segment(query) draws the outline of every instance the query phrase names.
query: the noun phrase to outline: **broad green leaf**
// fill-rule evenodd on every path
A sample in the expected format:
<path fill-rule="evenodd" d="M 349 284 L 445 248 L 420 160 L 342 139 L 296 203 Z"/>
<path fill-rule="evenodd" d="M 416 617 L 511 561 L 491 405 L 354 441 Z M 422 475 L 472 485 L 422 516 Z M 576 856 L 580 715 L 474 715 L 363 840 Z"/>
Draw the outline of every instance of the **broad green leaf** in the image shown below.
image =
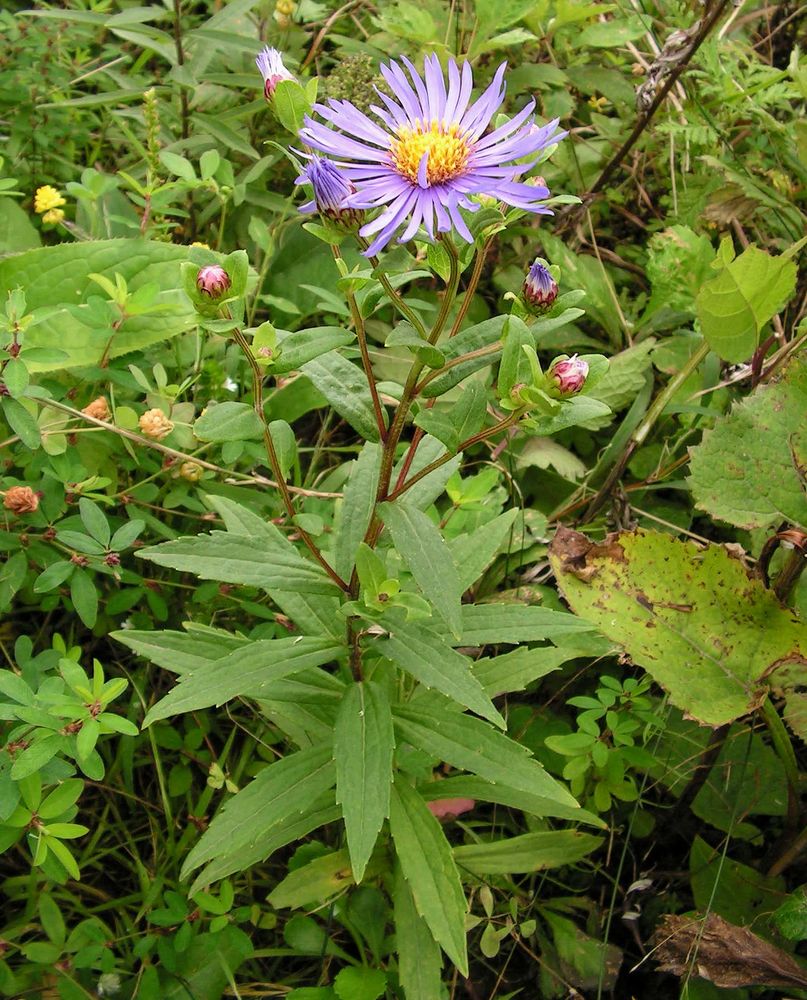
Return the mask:
<path fill-rule="evenodd" d="M 335 569 L 343 579 L 349 579 L 354 565 L 358 547 L 364 537 L 368 527 L 374 506 L 380 467 L 381 450 L 379 445 L 367 442 L 363 447 L 352 468 L 344 490 L 343 498 L 340 507 L 339 524 L 335 545 Z"/>
<path fill-rule="evenodd" d="M 300 369 L 307 363 L 337 348 L 351 344 L 355 339 L 355 334 L 341 327 L 315 327 L 289 333 L 281 330 L 277 331 L 279 351 L 279 356 L 272 366 L 271 370 L 273 374 L 281 374 Z"/>
<path fill-rule="evenodd" d="M 718 275 L 701 287 L 696 300 L 697 314 L 701 329 L 711 348 L 724 360 L 734 362 L 747 361 L 756 348 L 761 329 L 782 307 L 795 291 L 797 271 L 795 262 L 785 255 L 774 257 L 751 244 L 739 257 L 726 263 Z"/>
<path fill-rule="evenodd" d="M 393 899 L 393 911 L 399 978 L 407 1000 L 433 1000 L 440 995 L 442 958 L 439 947 L 426 922 L 418 912 L 409 886 L 402 872 L 400 865 L 396 865 Z"/>
<path fill-rule="evenodd" d="M 332 351 L 300 366 L 303 372 L 337 412 L 341 416 L 365 439 L 373 442 L 378 441 L 379 436 L 369 389 L 365 375 L 361 368 L 346 359 L 336 351 Z"/>
<path fill-rule="evenodd" d="M 361 966 L 348 966 L 340 970 L 334 980 L 334 990 L 339 1000 L 377 1000 L 386 994 L 387 977 L 384 970 Z"/>
<path fill-rule="evenodd" d="M 182 877 L 206 862 L 226 855 L 235 857 L 240 849 L 247 849 L 275 826 L 290 822 L 304 813 L 314 800 L 333 786 L 336 774 L 330 746 L 319 746 L 292 753 L 263 769 L 252 782 L 225 803 L 185 860 L 182 871 Z"/>
<path fill-rule="evenodd" d="M 40 431 L 35 419 L 22 403 L 9 397 L 0 398 L 0 403 L 3 415 L 13 432 L 28 449 L 33 450 L 40 446 L 41 438 Z"/>
<path fill-rule="evenodd" d="M 0 197 L 0 255 L 10 255 L 41 246 L 40 233 L 32 223 L 29 214 L 20 207 L 11 197 Z"/>
<path fill-rule="evenodd" d="M 448 541 L 448 546 L 459 574 L 461 592 L 465 591 L 475 583 L 497 555 L 508 536 L 519 513 L 516 508 L 512 508 L 468 534 L 460 535 Z"/>
<path fill-rule="evenodd" d="M 478 875 L 527 873 L 572 864 L 596 850 L 603 842 L 603 838 L 574 830 L 561 830 L 557 831 L 534 832 L 489 843 L 462 845 L 454 848 L 454 859 L 460 869 Z"/>
<path fill-rule="evenodd" d="M 303 125 L 305 117 L 311 110 L 311 105 L 306 95 L 305 89 L 295 80 L 281 80 L 276 85 L 271 101 L 273 109 L 281 125 L 296 137 Z"/>
<path fill-rule="evenodd" d="M 187 247 L 138 239 L 117 239 L 72 242 L 32 250 L 0 260 L 0 287 L 14 288 L 19 285 L 25 289 L 29 311 L 46 307 L 60 307 L 47 318 L 26 332 L 26 348 L 51 348 L 56 343 L 68 356 L 57 361 L 32 360 L 28 367 L 33 371 L 49 371 L 97 364 L 105 353 L 112 359 L 163 341 L 196 327 L 197 317 L 182 288 L 180 264 L 199 252 Z M 88 276 L 93 273 L 102 274 L 114 282 L 116 272 L 121 274 L 132 294 L 155 281 L 160 289 L 155 303 L 169 310 L 128 318 L 114 334 L 105 322 L 101 322 L 87 303 L 89 297 L 98 295 L 98 286 Z M 217 256 L 205 251 L 207 261 Z"/>
<path fill-rule="evenodd" d="M 147 726 L 158 720 L 186 712 L 223 704 L 235 697 L 271 697 L 273 681 L 308 668 L 318 666 L 336 659 L 344 649 L 327 639 L 298 636 L 278 639 L 258 640 L 212 662 L 203 663 L 180 675 L 179 683 L 149 711 L 143 724 Z"/>
<path fill-rule="evenodd" d="M 221 630 L 203 627 L 204 631 L 195 630 L 184 632 L 166 630 L 158 631 L 123 630 L 110 633 L 110 637 L 129 647 L 137 654 L 147 658 L 159 666 L 179 674 L 185 674 L 204 665 L 221 659 L 234 651 L 250 644 L 246 637 L 229 634 Z"/>
<path fill-rule="evenodd" d="M 311 594 L 334 594 L 335 586 L 320 568 L 292 550 L 284 552 L 259 545 L 252 538 L 216 531 L 212 533 L 178 539 L 139 550 L 138 555 L 159 565 L 186 572 L 194 573 L 202 578 L 271 589 L 292 589 Z"/>
<path fill-rule="evenodd" d="M 267 900 L 273 908 L 299 908 L 312 905 L 320 905 L 325 901 L 354 884 L 351 872 L 349 855 L 345 849 L 314 858 L 308 863 L 293 869 L 270 893 Z"/>
<path fill-rule="evenodd" d="M 552 800 L 566 806 L 577 807 L 577 802 L 563 786 L 548 775 L 540 763 L 533 758 L 525 747 L 512 740 L 483 721 L 467 715 L 448 712 L 419 703 L 410 707 L 399 707 L 394 710 L 395 727 L 399 737 L 425 752 L 458 768 L 469 771 L 491 782 L 502 782 L 515 789 Z"/>
<path fill-rule="evenodd" d="M 168 150 L 160 150 L 159 157 L 166 168 L 175 176 L 189 182 L 194 183 L 197 179 L 192 163 L 184 157 Z"/>
<path fill-rule="evenodd" d="M 386 503 L 380 507 L 380 514 L 391 534 L 397 552 L 406 563 L 425 597 L 431 602 L 453 633 L 458 637 L 461 630 L 460 610 L 462 591 L 458 571 L 450 551 L 439 529 L 425 513 L 401 500 L 394 503 Z"/>
<path fill-rule="evenodd" d="M 788 365 L 781 380 L 759 386 L 753 394 L 735 405 L 730 413 L 717 419 L 714 429 L 705 433 L 701 442 L 690 450 L 690 484 L 696 505 L 718 519 L 746 529 L 772 527 L 785 520 L 807 529 L 807 488 L 804 477 L 807 461 L 807 360 L 796 356 Z"/>
<path fill-rule="evenodd" d="M 382 825 L 389 813 L 394 737 L 390 705 L 383 688 L 371 682 L 350 685 L 343 698 L 334 728 L 334 755 L 336 762 L 336 801 L 342 808 L 352 869 L 356 883 L 361 881 Z"/>
<path fill-rule="evenodd" d="M 453 649 L 429 628 L 420 623 L 402 622 L 394 625 L 386 638 L 371 639 L 371 645 L 381 655 L 387 658 L 422 683 L 425 687 L 434 689 L 473 711 L 504 729 L 505 723 L 473 673 L 471 660 Z"/>
<path fill-rule="evenodd" d="M 550 548 L 550 560 L 561 590 L 575 612 L 595 624 L 605 635 L 619 645 L 669 693 L 671 702 L 702 723 L 719 727 L 756 709 L 766 697 L 765 679 L 774 668 L 785 669 L 788 663 L 804 663 L 807 656 L 807 629 L 722 545 L 699 547 L 662 532 L 619 533 L 599 545 L 568 529 L 560 529 Z"/>
<path fill-rule="evenodd" d="M 402 874 L 412 894 L 416 910 L 428 926 L 434 938 L 462 973 L 468 975 L 468 965 L 464 924 L 467 905 L 451 850 L 440 825 L 416 791 L 403 779 L 394 784 L 391 802 L 390 827 Z"/>
<path fill-rule="evenodd" d="M 201 441 L 223 442 L 230 441 L 255 440 L 262 438 L 262 425 L 259 417 L 251 405 L 234 401 L 226 401 L 215 404 L 209 404 L 193 425 L 194 435 Z"/>
<path fill-rule="evenodd" d="M 86 497 L 80 497 L 79 502 L 80 517 L 89 534 L 104 547 L 109 547 L 111 532 L 107 519 L 99 507 Z"/>

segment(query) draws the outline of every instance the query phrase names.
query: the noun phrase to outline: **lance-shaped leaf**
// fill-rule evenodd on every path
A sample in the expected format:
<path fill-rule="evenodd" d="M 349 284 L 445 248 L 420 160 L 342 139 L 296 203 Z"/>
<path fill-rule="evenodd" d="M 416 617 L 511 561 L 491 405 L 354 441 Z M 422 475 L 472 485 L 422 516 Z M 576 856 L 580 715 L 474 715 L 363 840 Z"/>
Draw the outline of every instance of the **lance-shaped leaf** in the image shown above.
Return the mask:
<path fill-rule="evenodd" d="M 397 707 L 394 711 L 394 723 L 398 737 L 419 749 L 458 768 L 472 772 L 491 782 L 501 782 L 512 788 L 575 808 L 578 804 L 572 795 L 545 771 L 541 764 L 530 755 L 528 750 L 481 720 L 462 714 L 451 713 L 420 703 L 415 707 Z"/>
<path fill-rule="evenodd" d="M 394 744 L 394 735 L 390 705 L 383 689 L 371 681 L 350 686 L 344 695 L 336 720 L 334 734 L 334 755 L 336 762 L 336 798 L 342 808 L 351 863 L 356 883 L 361 881 L 381 827 L 389 812 Z"/>
<path fill-rule="evenodd" d="M 440 995 L 442 959 L 439 946 L 432 935 L 428 925 L 418 912 L 410 889 L 399 865 L 397 865 L 393 892 L 393 906 L 399 980 L 404 989 L 407 1000 L 432 1000 Z"/>
<path fill-rule="evenodd" d="M 326 595 L 336 593 L 336 588 L 319 566 L 294 552 L 272 549 L 257 543 L 253 538 L 215 531 L 209 534 L 181 538 L 139 550 L 138 555 L 159 565 L 182 571 L 194 573 L 204 579 L 261 587 L 268 590 L 279 589 Z"/>
<path fill-rule="evenodd" d="M 338 531 L 335 544 L 335 569 L 345 579 L 349 579 L 354 565 L 357 550 L 366 533 L 373 510 L 377 488 L 380 466 L 381 450 L 379 445 L 368 442 L 364 446 L 353 466 L 344 489 Z"/>
<path fill-rule="evenodd" d="M 409 568 L 424 595 L 433 605 L 453 633 L 459 638 L 461 628 L 460 610 L 462 591 L 458 572 L 450 551 L 439 529 L 423 511 L 409 505 L 404 501 L 384 504 L 379 510 L 390 532 L 397 551 Z"/>
<path fill-rule="evenodd" d="M 515 644 L 546 640 L 557 640 L 593 632 L 593 625 L 573 615 L 540 606 L 531 606 L 512 603 L 500 604 L 484 604 L 475 605 L 467 604 L 461 606 L 461 617 L 462 627 L 459 640 L 450 637 L 439 621 L 431 620 L 430 629 L 455 646 L 481 646 L 489 644 Z"/>
<path fill-rule="evenodd" d="M 302 815 L 321 794 L 334 786 L 336 776 L 331 747 L 317 746 L 290 754 L 261 771 L 252 782 L 227 801 L 185 860 L 181 874 L 183 878 L 191 871 L 205 863 L 225 856 L 236 858 L 241 850 L 249 857 L 253 845 L 258 843 L 274 828 L 291 822 Z"/>
<path fill-rule="evenodd" d="M 327 354 L 310 361 L 301 366 L 303 372 L 334 408 L 361 436 L 370 441 L 378 441 L 379 435 L 370 393 L 365 375 L 359 367 L 346 359 L 337 351 L 332 351 Z"/>
<path fill-rule="evenodd" d="M 459 875 L 451 850 L 440 825 L 416 791 L 403 779 L 394 784 L 391 801 L 390 826 L 396 851 L 403 875 L 412 894 L 416 910 L 428 926 L 434 938 L 464 975 L 469 973 L 466 947 L 465 918 L 467 906 Z"/>
<path fill-rule="evenodd" d="M 563 593 L 575 612 L 596 624 L 603 633 L 618 644 L 668 692 L 673 703 L 699 721 L 714 726 L 726 724 L 757 708 L 765 698 L 767 685 L 762 678 L 790 663 L 807 664 L 807 629 L 758 580 L 750 576 L 740 560 L 719 545 L 700 547 L 665 533 L 640 531 L 609 536 L 603 544 L 595 544 L 576 532 L 560 528 L 550 548 L 550 559 Z"/>
<path fill-rule="evenodd" d="M 560 867 L 576 862 L 594 851 L 603 843 L 603 838 L 574 830 L 534 832 L 494 842 L 463 845 L 454 848 L 454 857 L 460 869 L 479 875 L 527 873 L 545 869 Z"/>
<path fill-rule="evenodd" d="M 243 636 L 237 636 L 214 628 L 197 630 L 198 626 L 186 632 L 170 630 L 155 631 L 137 630 L 122 630 L 111 633 L 110 636 L 157 665 L 179 674 L 184 674 L 204 664 L 212 663 L 249 644 L 249 640 Z"/>
<path fill-rule="evenodd" d="M 433 688 L 450 698 L 503 728 L 506 724 L 472 671 L 472 661 L 452 648 L 442 639 L 421 623 L 401 623 L 393 626 L 388 638 L 375 638 L 372 643 L 378 653 L 389 659 L 428 688 Z"/>
<path fill-rule="evenodd" d="M 220 705 L 240 695 L 252 697 L 271 697 L 273 681 L 328 662 L 339 656 L 345 649 L 326 638 L 300 636 L 256 641 L 211 662 L 202 662 L 181 675 L 178 684 L 147 713 L 144 725 L 185 712 Z"/>

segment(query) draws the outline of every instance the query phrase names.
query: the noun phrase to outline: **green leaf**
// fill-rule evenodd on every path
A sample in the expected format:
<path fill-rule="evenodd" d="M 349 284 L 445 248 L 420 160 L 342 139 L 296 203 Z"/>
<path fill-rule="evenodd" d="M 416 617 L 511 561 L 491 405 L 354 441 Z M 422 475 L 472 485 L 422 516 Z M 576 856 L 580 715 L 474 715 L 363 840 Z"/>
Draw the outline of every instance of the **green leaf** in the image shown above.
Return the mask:
<path fill-rule="evenodd" d="M 439 823 L 426 806 L 422 798 L 403 779 L 395 783 L 391 799 L 390 826 L 395 847 L 403 876 L 412 894 L 416 910 L 428 926 L 434 938 L 464 975 L 469 974 L 464 923 L 467 905 L 451 850 Z"/>
<path fill-rule="evenodd" d="M 344 491 L 342 502 L 339 508 L 340 512 L 339 524 L 335 544 L 335 570 L 344 579 L 349 579 L 354 565 L 358 548 L 367 531 L 374 507 L 380 467 L 381 449 L 379 445 L 368 442 L 363 447 L 351 469 Z"/>
<path fill-rule="evenodd" d="M 458 637 L 461 630 L 460 610 L 462 591 L 458 572 L 449 549 L 439 529 L 425 513 L 402 500 L 394 503 L 386 503 L 380 507 L 380 514 L 389 530 L 398 553 L 406 563 L 425 597 L 431 602 L 453 633 Z"/>
<path fill-rule="evenodd" d="M 315 799 L 335 784 L 335 769 L 330 746 L 318 746 L 292 753 L 263 769 L 254 780 L 225 803 L 201 838 L 187 856 L 182 869 L 181 877 L 208 861 L 225 857 L 237 858 L 238 852 L 261 838 L 274 827 L 289 822 L 302 815 Z"/>
<path fill-rule="evenodd" d="M 506 724 L 483 690 L 482 686 L 473 673 L 471 660 L 453 649 L 429 628 L 420 623 L 401 623 L 393 625 L 387 638 L 374 638 L 370 643 L 379 654 L 390 660 L 428 688 L 433 688 L 504 729 Z"/>
<path fill-rule="evenodd" d="M 484 348 L 489 347 L 501 340 L 504 328 L 509 316 L 496 316 L 461 332 L 444 345 L 445 361 L 453 361 Z M 482 368 L 490 366 L 497 358 L 496 351 L 492 354 L 468 358 L 432 380 L 423 388 L 422 397 L 429 398 L 442 395 L 470 375 Z"/>
<path fill-rule="evenodd" d="M 807 529 L 807 492 L 803 473 L 807 466 L 807 429 L 804 418 L 807 408 L 807 360 L 795 356 L 785 369 L 781 380 L 759 386 L 753 394 L 735 405 L 729 414 L 718 419 L 713 429 L 705 433 L 700 444 L 690 450 L 690 484 L 696 505 L 717 519 L 747 529 L 772 527 L 785 520 Z"/>
<path fill-rule="evenodd" d="M 393 895 L 393 908 L 399 979 L 404 989 L 407 1000 L 433 1000 L 440 995 L 442 961 L 439 947 L 426 922 L 418 912 L 412 894 L 399 865 L 396 865 Z"/>
<path fill-rule="evenodd" d="M 263 430 L 261 420 L 251 405 L 233 401 L 225 401 L 214 405 L 210 403 L 193 425 L 193 433 L 200 441 L 213 441 L 217 442 L 251 440 L 259 440 L 262 436 Z"/>
<path fill-rule="evenodd" d="M 463 845 L 454 848 L 454 858 L 459 868 L 477 875 L 528 873 L 572 864 L 596 850 L 603 842 L 603 838 L 574 830 L 561 830 L 530 833 L 489 843 Z"/>
<path fill-rule="evenodd" d="M 163 148 L 159 153 L 159 158 L 171 174 L 184 180 L 193 183 L 197 180 L 193 165 L 186 158 Z"/>
<path fill-rule="evenodd" d="M 365 966 L 344 967 L 334 978 L 334 989 L 339 1000 L 377 1000 L 385 994 L 387 978 L 383 970 L 370 968 Z"/>
<path fill-rule="evenodd" d="M 375 442 L 380 439 L 369 389 L 364 372 L 356 365 L 344 358 L 336 351 L 332 351 L 300 366 L 303 372 L 337 412 L 341 416 L 366 440 Z"/>
<path fill-rule="evenodd" d="M 592 632 L 593 626 L 574 615 L 538 606 L 519 605 L 514 603 L 502 604 L 489 603 L 476 605 L 461 605 L 462 627 L 459 641 L 451 639 L 452 645 L 465 646 L 483 646 L 489 644 L 517 644 L 549 639 L 553 641 L 567 637 Z M 436 621 L 429 626 L 435 633 L 448 638 Z"/>
<path fill-rule="evenodd" d="M 433 708 L 420 701 L 408 707 L 394 708 L 395 727 L 399 737 L 430 755 L 461 769 L 470 771 L 491 782 L 502 782 L 515 789 L 546 798 L 566 806 L 577 807 L 577 802 L 561 784 L 550 777 L 539 762 L 531 757 L 527 748 L 509 738 L 482 721 L 471 716 Z"/>
<path fill-rule="evenodd" d="M 311 112 L 311 105 L 302 86 L 295 80 L 280 80 L 276 86 L 271 101 L 272 108 L 280 123 L 291 133 L 296 137 L 303 126 L 305 117 Z"/>
<path fill-rule="evenodd" d="M 60 560 L 48 566 L 34 581 L 33 589 L 35 593 L 45 593 L 61 585 L 64 581 L 68 579 L 75 569 L 75 564 L 68 560 Z"/>
<path fill-rule="evenodd" d="M 313 861 L 292 870 L 270 893 L 267 900 L 273 908 L 299 908 L 312 905 L 318 905 L 353 885 L 354 881 L 351 874 L 349 854 L 345 849 L 315 858 Z"/>
<path fill-rule="evenodd" d="M 499 782 L 493 783 L 473 775 L 468 774 L 455 776 L 424 784 L 419 787 L 419 792 L 427 802 L 437 799 L 452 798 L 470 798 L 503 805 L 537 817 L 557 817 L 604 828 L 604 823 L 600 818 L 576 806 L 563 805 L 553 800 Z"/>
<path fill-rule="evenodd" d="M 271 697 L 273 681 L 311 667 L 319 666 L 336 658 L 345 650 L 328 639 L 295 636 L 289 638 L 258 640 L 212 662 L 203 663 L 180 675 L 179 684 L 174 688 L 149 711 L 143 724 L 147 726 L 158 720 L 182 713 L 212 706 L 218 706 L 238 696 L 254 697 Z"/>
<path fill-rule="evenodd" d="M 188 632 L 123 630 L 110 633 L 110 637 L 122 643 L 139 655 L 147 658 L 161 667 L 182 674 L 225 657 L 233 651 L 249 645 L 249 640 L 243 636 L 232 635 L 221 630 L 211 628 L 207 631 L 204 625 L 202 631 L 193 630 Z"/>
<path fill-rule="evenodd" d="M 47 317 L 26 332 L 26 348 L 51 348 L 56 343 L 68 356 L 44 361 L 40 355 L 26 363 L 32 372 L 60 370 L 97 364 L 105 352 L 110 360 L 173 337 L 196 326 L 196 313 L 183 291 L 180 264 L 198 251 L 170 243 L 132 239 L 116 239 L 71 242 L 40 248 L 0 259 L 0 287 L 25 287 L 29 311 L 57 306 Z M 87 299 L 98 294 L 98 286 L 88 277 L 92 273 L 102 274 L 114 281 L 116 272 L 123 277 L 131 294 L 156 281 L 159 291 L 155 304 L 166 307 L 165 311 L 126 319 L 116 332 L 111 331 L 106 318 L 98 319 Z"/>
<path fill-rule="evenodd" d="M 460 535 L 450 540 L 448 544 L 454 563 L 458 569 L 460 581 L 460 587 L 463 592 L 473 585 L 498 554 L 509 535 L 519 512 L 516 508 L 512 508 L 491 521 L 487 522 L 469 534 Z"/>
<path fill-rule="evenodd" d="M 309 362 L 337 348 L 351 344 L 355 339 L 355 333 L 338 327 L 327 326 L 310 328 L 293 332 L 277 331 L 278 337 L 279 356 L 272 366 L 271 371 L 275 374 L 283 374 L 300 369 Z"/>
<path fill-rule="evenodd" d="M 80 497 L 79 502 L 80 519 L 91 536 L 105 548 L 109 546 L 111 535 L 110 527 L 105 516 L 98 506 L 86 497 Z"/>
<path fill-rule="evenodd" d="M 20 439 L 27 449 L 33 450 L 39 447 L 41 440 L 40 430 L 34 418 L 25 406 L 18 401 L 9 397 L 0 399 L 3 414 L 11 429 Z"/>
<path fill-rule="evenodd" d="M 334 755 L 336 762 L 336 801 L 341 805 L 346 829 L 347 841 L 355 882 L 360 883 L 382 825 L 389 813 L 394 737 L 390 705 L 383 689 L 376 684 L 359 682 L 349 686 L 343 698 L 336 719 L 334 734 Z"/>
<path fill-rule="evenodd" d="M 66 936 L 66 929 L 64 920 L 58 906 L 51 895 L 44 893 L 40 896 L 38 906 L 40 919 L 44 930 L 49 940 L 61 948 L 64 944 Z"/>
<path fill-rule="evenodd" d="M 726 262 L 718 275 L 701 287 L 696 300 L 696 310 L 701 329 L 709 345 L 724 360 L 734 362 L 746 361 L 756 349 L 761 329 L 784 305 L 795 291 L 797 272 L 796 263 L 785 255 L 773 257 L 752 244 L 736 259 Z"/>
<path fill-rule="evenodd" d="M 270 590 L 276 589 L 291 590 L 313 594 L 333 594 L 336 588 L 319 566 L 299 555 L 294 549 L 283 551 L 256 543 L 256 539 L 216 531 L 208 534 L 178 539 L 139 550 L 137 554 L 159 565 L 195 574 L 205 579 L 260 587 Z"/>
<path fill-rule="evenodd" d="M 462 463 L 462 455 L 457 455 L 425 476 L 406 492 L 406 503 L 408 507 L 425 510 L 444 492 L 446 485 Z M 409 476 L 419 472 L 434 460 L 445 455 L 445 445 L 433 436 L 427 435 L 421 442 L 410 467 Z M 392 483 L 397 482 L 405 460 L 404 456 L 393 470 Z"/>
<path fill-rule="evenodd" d="M 70 578 L 70 595 L 76 611 L 84 625 L 91 629 L 95 625 L 98 608 L 98 595 L 91 575 L 84 570 L 77 568 Z"/>
<path fill-rule="evenodd" d="M 598 626 L 602 633 L 626 650 L 634 662 L 646 669 L 669 694 L 671 702 L 702 723 L 718 727 L 741 717 L 761 705 L 767 692 L 762 680 L 774 669 L 807 659 L 807 629 L 733 556 L 721 545 L 697 546 L 661 532 L 621 533 L 600 546 L 569 530 L 560 528 L 550 548 L 550 560 L 561 590 L 574 611 Z"/>

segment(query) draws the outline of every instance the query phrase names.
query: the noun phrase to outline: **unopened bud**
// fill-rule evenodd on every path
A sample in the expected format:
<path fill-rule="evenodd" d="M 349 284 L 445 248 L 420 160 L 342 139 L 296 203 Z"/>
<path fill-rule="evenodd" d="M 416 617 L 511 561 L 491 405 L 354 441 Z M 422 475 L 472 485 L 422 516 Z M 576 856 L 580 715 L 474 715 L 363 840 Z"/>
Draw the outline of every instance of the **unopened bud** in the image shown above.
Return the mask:
<path fill-rule="evenodd" d="M 554 302 L 558 294 L 558 285 L 542 258 L 536 258 L 528 272 L 523 285 L 522 294 L 527 305 L 537 311 L 543 311 L 549 308 Z"/>
<path fill-rule="evenodd" d="M 115 567 L 120 565 L 121 561 L 119 554 L 114 552 L 110 552 L 105 556 L 104 561 L 106 565 L 111 567 Z"/>
<path fill-rule="evenodd" d="M 197 288 L 200 293 L 214 299 L 220 298 L 231 286 L 230 276 L 222 266 L 216 264 L 204 266 L 199 270 L 196 281 Z"/>
<path fill-rule="evenodd" d="M 264 79 L 264 94 L 267 100 L 271 99 L 278 84 L 282 81 L 296 79 L 283 64 L 282 55 L 279 50 L 266 46 L 256 58 L 256 64 Z"/>
<path fill-rule="evenodd" d="M 142 432 L 145 436 L 158 441 L 168 436 L 174 428 L 172 421 L 159 408 L 154 408 L 145 412 L 139 419 L 139 426 Z"/>
<path fill-rule="evenodd" d="M 105 397 L 102 396 L 97 398 L 83 408 L 81 412 L 93 418 L 106 421 L 108 421 L 111 415 L 108 403 Z"/>
<path fill-rule="evenodd" d="M 203 469 L 198 463 L 190 461 L 185 461 L 180 466 L 179 471 L 179 475 L 186 480 L 192 482 L 197 482 L 201 477 L 203 473 Z"/>
<path fill-rule="evenodd" d="M 40 494 L 36 492 L 28 486 L 12 486 L 5 493 L 3 501 L 4 508 L 14 513 L 19 514 L 28 513 L 36 511 L 39 505 Z"/>
<path fill-rule="evenodd" d="M 356 186 L 337 165 L 326 157 L 315 156 L 311 158 L 296 181 L 297 184 L 310 184 L 313 190 L 314 200 L 301 206 L 301 213 L 310 213 L 316 210 L 333 221 L 351 228 L 355 227 L 361 222 L 364 212 L 350 207 L 349 200 L 356 192 Z"/>
<path fill-rule="evenodd" d="M 551 386 L 554 382 L 554 387 L 561 398 L 569 397 L 578 393 L 582 390 L 589 372 L 589 365 L 576 355 L 567 358 L 562 357 L 553 362 L 547 373 L 547 378 Z"/>

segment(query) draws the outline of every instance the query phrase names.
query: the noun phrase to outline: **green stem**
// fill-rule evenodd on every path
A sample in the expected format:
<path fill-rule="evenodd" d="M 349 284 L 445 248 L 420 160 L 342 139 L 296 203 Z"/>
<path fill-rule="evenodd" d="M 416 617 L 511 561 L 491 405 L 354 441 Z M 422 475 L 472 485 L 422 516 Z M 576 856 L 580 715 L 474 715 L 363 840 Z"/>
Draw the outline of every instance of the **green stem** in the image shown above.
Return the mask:
<path fill-rule="evenodd" d="M 387 433 L 383 410 L 378 393 L 368 349 L 364 321 L 354 295 L 351 291 L 346 290 L 345 294 L 350 309 L 354 327 L 359 345 L 362 361 L 372 400 L 375 417 L 381 441 L 385 441 Z M 331 249 L 336 262 L 344 261 L 337 245 L 332 244 Z"/>
<path fill-rule="evenodd" d="M 465 292 L 463 299 L 449 334 L 449 339 L 453 338 L 458 332 L 470 306 L 480 278 L 486 257 L 495 237 L 490 237 L 482 247 L 476 258 L 470 280 Z"/>
<path fill-rule="evenodd" d="M 236 328 L 232 333 L 233 337 L 245 356 L 252 370 L 253 382 L 253 407 L 261 422 L 264 442 L 269 464 L 277 484 L 285 508 L 292 523 L 296 515 L 290 491 L 285 481 L 272 437 L 267 424 L 263 406 L 263 372 L 253 355 L 248 342 L 241 330 Z M 349 586 L 326 560 L 309 534 L 297 524 L 296 528 L 303 542 L 334 583 L 343 591 L 349 592 Z"/>
<path fill-rule="evenodd" d="M 436 344 L 441 334 L 455 300 L 458 288 L 460 273 L 458 253 L 452 241 L 448 235 L 444 234 L 441 240 L 449 253 L 450 263 L 449 277 L 438 316 L 428 337 L 429 344 Z"/>

